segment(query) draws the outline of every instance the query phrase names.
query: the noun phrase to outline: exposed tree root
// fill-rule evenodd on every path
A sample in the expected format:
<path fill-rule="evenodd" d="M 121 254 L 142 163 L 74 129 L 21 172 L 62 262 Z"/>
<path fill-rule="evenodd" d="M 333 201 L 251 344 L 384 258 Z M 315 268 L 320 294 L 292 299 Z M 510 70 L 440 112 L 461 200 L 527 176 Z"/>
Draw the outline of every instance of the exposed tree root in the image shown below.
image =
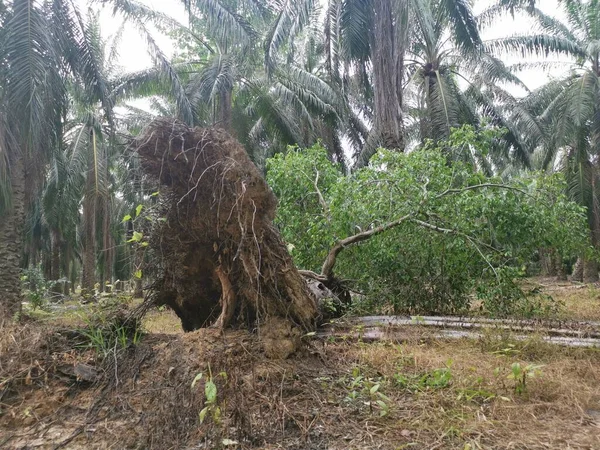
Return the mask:
<path fill-rule="evenodd" d="M 223 270 L 220 266 L 215 269 L 215 272 L 221 284 L 221 297 L 220 301 L 221 307 L 221 313 L 214 325 L 216 328 L 223 329 L 229 326 L 234 316 L 236 303 L 235 295 L 232 284 L 229 279 L 228 275 Z"/>
<path fill-rule="evenodd" d="M 298 272 L 273 222 L 276 206 L 276 198 L 240 144 L 222 130 L 190 128 L 174 119 L 158 119 L 151 123 L 134 143 L 145 173 L 160 189 L 160 211 L 154 222 L 150 243 L 158 280 L 152 288 L 152 302 L 171 306 L 181 320 L 183 328 L 188 331 L 212 325 L 219 328 L 238 325 L 258 330 L 273 317 L 280 318 L 301 331 L 313 330 L 318 308 L 302 277 Z M 275 327 L 283 333 L 293 333 L 283 327 Z"/>

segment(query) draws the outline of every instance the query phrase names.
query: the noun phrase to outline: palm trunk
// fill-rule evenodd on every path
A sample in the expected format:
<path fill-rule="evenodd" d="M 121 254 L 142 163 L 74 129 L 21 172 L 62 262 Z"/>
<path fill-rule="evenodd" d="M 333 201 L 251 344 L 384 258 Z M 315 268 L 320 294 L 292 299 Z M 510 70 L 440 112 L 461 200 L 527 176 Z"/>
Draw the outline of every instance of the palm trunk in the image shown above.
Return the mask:
<path fill-rule="evenodd" d="M 69 281 L 71 285 L 71 291 L 73 294 L 76 292 L 78 276 L 78 268 L 75 260 L 71 260 L 70 265 L 70 272 L 69 276 L 70 280 Z"/>
<path fill-rule="evenodd" d="M 64 244 L 61 248 L 60 257 L 60 262 L 61 270 L 64 276 L 65 280 L 63 287 L 63 295 L 68 296 L 70 295 L 70 290 L 71 290 L 69 278 L 70 274 L 71 260 L 71 250 L 69 246 Z"/>
<path fill-rule="evenodd" d="M 562 258 L 562 256 L 557 250 L 554 254 L 555 262 L 556 274 L 557 280 L 562 281 L 568 280 L 567 279 L 567 274 L 565 270 Z"/>
<path fill-rule="evenodd" d="M 232 118 L 232 93 L 231 89 L 221 91 L 219 102 L 219 116 L 220 127 L 224 129 L 230 133 L 232 133 L 232 126 L 231 122 Z"/>
<path fill-rule="evenodd" d="M 36 245 L 32 242 L 31 242 L 29 246 L 29 252 L 28 250 L 29 255 L 28 262 L 28 267 L 37 267 L 39 262 L 38 259 L 38 254 Z"/>
<path fill-rule="evenodd" d="M 22 246 L 22 229 L 24 221 L 25 201 L 25 180 L 24 165 L 21 158 L 17 158 L 12 164 L 11 169 L 12 208 L 0 215 L 0 325 L 4 322 L 10 321 L 14 316 L 19 314 L 21 310 L 21 302 L 22 298 L 20 276 L 20 265 Z"/>
<path fill-rule="evenodd" d="M 83 219 L 84 237 L 82 257 L 83 262 L 82 279 L 82 296 L 86 297 L 94 295 L 96 260 L 96 220 L 97 200 L 95 180 L 96 180 L 96 169 L 94 161 L 91 157 L 86 182 L 86 189 L 83 204 Z"/>
<path fill-rule="evenodd" d="M 581 255 L 577 260 L 574 266 L 572 274 L 572 281 L 583 282 L 584 263 L 584 259 Z"/>
<path fill-rule="evenodd" d="M 51 252 L 43 251 L 42 254 L 43 255 L 42 260 L 42 269 L 43 275 L 45 280 L 52 280 L 52 257 Z"/>
<path fill-rule="evenodd" d="M 54 282 L 51 288 L 51 293 L 59 295 L 63 293 L 63 289 L 62 285 L 58 280 L 61 278 L 60 273 L 60 251 L 61 243 L 60 232 L 55 229 L 51 229 L 51 248 L 52 252 L 51 261 L 51 278 Z"/>
<path fill-rule="evenodd" d="M 380 142 L 386 148 L 404 151 L 405 143 L 403 134 L 402 93 L 402 79 L 404 64 L 404 51 L 406 30 L 404 28 L 399 5 L 404 0 L 374 0 L 374 30 L 372 56 L 374 87 L 374 110 L 375 120 L 374 127 Z"/>
<path fill-rule="evenodd" d="M 107 281 L 112 287 L 113 283 L 114 250 L 114 245 L 110 230 L 111 221 L 110 220 L 111 215 L 109 199 L 107 197 L 104 202 L 103 236 L 103 249 L 104 273 L 103 282 L 105 287 Z"/>
<path fill-rule="evenodd" d="M 591 215 L 589 218 L 589 222 L 591 235 L 591 242 L 594 249 L 598 249 L 600 246 L 600 212 L 598 204 L 599 199 L 596 196 L 596 178 L 595 167 L 592 176 L 592 200 Z M 584 283 L 594 283 L 599 281 L 598 265 L 596 260 L 586 260 L 584 264 Z"/>
<path fill-rule="evenodd" d="M 598 271 L 598 265 L 596 261 L 592 260 L 587 260 L 587 258 L 584 262 L 583 275 L 583 283 L 593 283 L 598 282 L 599 278 Z"/>
<path fill-rule="evenodd" d="M 539 253 L 541 269 L 541 276 L 556 276 L 556 265 L 555 267 L 556 260 L 554 257 L 554 249 L 539 248 Z"/>

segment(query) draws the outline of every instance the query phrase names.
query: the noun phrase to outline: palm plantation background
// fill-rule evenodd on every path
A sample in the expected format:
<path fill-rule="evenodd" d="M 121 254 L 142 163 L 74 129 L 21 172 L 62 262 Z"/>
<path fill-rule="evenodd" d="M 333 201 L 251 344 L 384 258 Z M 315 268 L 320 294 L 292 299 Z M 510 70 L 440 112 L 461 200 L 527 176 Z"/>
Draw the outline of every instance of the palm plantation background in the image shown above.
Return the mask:
<path fill-rule="evenodd" d="M 134 230 L 122 219 L 151 197 L 154 189 L 144 184 L 135 155 L 126 150 L 130 138 L 155 115 L 174 116 L 191 125 L 223 127 L 240 141 L 259 168 L 264 169 L 266 160 L 290 146 L 309 147 L 321 141 L 331 159 L 348 172 L 366 165 L 379 147 L 412 152 L 430 139 L 434 144 L 449 138 L 453 129 L 469 124 L 479 131 L 496 126 L 502 131 L 485 154 L 465 151 L 451 157 L 469 162 L 484 173 L 509 179 L 532 169 L 565 173 L 570 198 L 586 208 L 592 245 L 600 246 L 600 221 L 598 155 L 600 148 L 600 4 L 590 0 L 560 0 L 562 22 L 538 9 L 535 1 L 500 0 L 476 16 L 468 0 L 331 0 L 324 2 L 313 0 L 182 0 L 188 19 L 185 26 L 143 4 L 129 0 L 96 0 L 88 5 L 67 0 L 0 0 L 0 301 L 10 316 L 20 309 L 22 269 L 39 267 L 56 292 L 80 285 L 84 296 L 120 280 L 135 279 L 140 256 L 128 243 Z M 154 67 L 129 74 L 116 66 L 124 29 L 133 30 L 143 38 Z M 528 16 L 535 26 L 529 34 L 485 41 L 484 31 L 510 15 Z M 546 85 L 530 93 L 518 75 L 523 68 L 557 73 Z M 98 10 L 101 6 L 114 12 L 123 25 L 110 38 L 101 34 Z M 583 254 L 574 277 L 591 281 L 599 279 L 595 258 Z M 156 29 L 168 34 L 178 44 L 172 58 L 156 43 Z M 557 55 L 566 63 L 554 63 Z"/>

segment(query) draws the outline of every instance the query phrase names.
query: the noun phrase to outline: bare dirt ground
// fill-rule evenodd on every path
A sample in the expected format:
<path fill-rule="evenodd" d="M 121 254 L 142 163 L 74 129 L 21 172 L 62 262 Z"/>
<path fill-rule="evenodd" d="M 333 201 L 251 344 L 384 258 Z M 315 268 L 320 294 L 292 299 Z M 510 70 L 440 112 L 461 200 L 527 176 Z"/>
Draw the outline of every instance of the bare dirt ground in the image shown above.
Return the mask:
<path fill-rule="evenodd" d="M 139 343 L 99 356 L 97 350 L 82 345 L 80 336 L 67 331 L 77 322 L 70 315 L 66 321 L 36 320 L 3 332 L 0 336 L 0 449 L 123 449 L 406 449 L 600 449 L 600 350 L 563 348 L 542 343 L 538 338 L 516 342 L 509 335 L 491 331 L 479 340 L 440 341 L 427 339 L 427 330 L 411 327 L 411 337 L 403 343 L 365 343 L 342 339 L 321 341 L 309 336 L 304 352 L 284 361 L 272 361 L 263 356 L 253 334 L 236 330 L 222 335 L 212 329 L 182 334 L 171 311 L 152 311 L 144 325 L 147 331 Z M 597 321 L 600 316 L 600 289 L 536 279 L 530 281 L 564 302 L 563 316 Z M 207 402 L 212 385 L 207 380 L 215 382 L 216 400 Z M 207 406 L 203 424 L 198 415 Z M 192 389 L 192 383 L 199 373 L 203 374 Z"/>

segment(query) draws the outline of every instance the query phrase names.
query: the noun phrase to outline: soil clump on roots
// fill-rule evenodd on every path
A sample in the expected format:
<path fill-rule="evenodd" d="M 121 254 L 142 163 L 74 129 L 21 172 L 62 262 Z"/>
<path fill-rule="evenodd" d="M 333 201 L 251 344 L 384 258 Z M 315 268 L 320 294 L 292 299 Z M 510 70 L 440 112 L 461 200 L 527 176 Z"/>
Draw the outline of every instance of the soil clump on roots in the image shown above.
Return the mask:
<path fill-rule="evenodd" d="M 158 261 L 159 273 L 151 296 L 153 304 L 170 306 L 181 320 L 184 330 L 190 331 L 209 326 L 223 328 L 236 325 L 258 330 L 268 355 L 277 358 L 285 358 L 297 348 L 302 333 L 313 328 L 317 312 L 316 302 L 308 290 L 304 280 L 295 267 L 285 245 L 273 223 L 277 200 L 242 146 L 223 130 L 191 128 L 176 120 L 163 118 L 153 121 L 135 141 L 133 145 L 140 157 L 144 174 L 160 187 L 161 218 L 152 229 L 149 245 Z"/>

